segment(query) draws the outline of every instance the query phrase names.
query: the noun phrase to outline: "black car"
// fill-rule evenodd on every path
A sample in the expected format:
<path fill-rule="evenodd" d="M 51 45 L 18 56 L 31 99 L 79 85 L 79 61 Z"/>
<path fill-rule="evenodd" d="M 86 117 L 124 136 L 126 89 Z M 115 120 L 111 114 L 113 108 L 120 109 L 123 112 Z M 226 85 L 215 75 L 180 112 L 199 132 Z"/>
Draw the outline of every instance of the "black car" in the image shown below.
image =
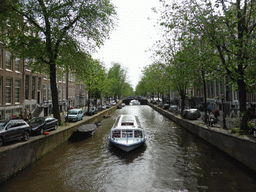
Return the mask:
<path fill-rule="evenodd" d="M 196 120 L 196 119 L 201 117 L 200 111 L 197 109 L 184 109 L 183 112 L 183 118 L 185 118 L 191 120 Z"/>
<path fill-rule="evenodd" d="M 31 127 L 32 134 L 36 135 L 37 134 L 41 135 L 42 134 L 46 131 L 49 130 L 56 130 L 58 125 L 58 120 L 53 117 L 36 117 L 32 119 L 28 122 Z"/>
<path fill-rule="evenodd" d="M 250 123 L 252 127 L 252 131 L 253 137 L 255 137 L 256 139 L 256 119 L 252 119 L 251 121 L 250 119 Z"/>
<path fill-rule="evenodd" d="M 96 107 L 92 107 L 88 109 L 90 110 L 86 112 L 86 115 L 90 116 L 91 115 L 97 114 L 98 113 L 98 109 Z"/>
<path fill-rule="evenodd" d="M 163 103 L 162 108 L 168 110 L 170 106 L 169 104 L 164 104 Z"/>
<path fill-rule="evenodd" d="M 4 142 L 6 142 L 14 140 L 22 139 L 25 141 L 29 140 L 31 132 L 31 128 L 27 122 L 22 119 L 12 119 L 14 120 L 0 121 L 0 146 L 2 146 Z"/>
<path fill-rule="evenodd" d="M 173 113 L 177 113 L 178 109 L 178 106 L 176 105 L 171 105 L 169 109 L 169 111 Z"/>

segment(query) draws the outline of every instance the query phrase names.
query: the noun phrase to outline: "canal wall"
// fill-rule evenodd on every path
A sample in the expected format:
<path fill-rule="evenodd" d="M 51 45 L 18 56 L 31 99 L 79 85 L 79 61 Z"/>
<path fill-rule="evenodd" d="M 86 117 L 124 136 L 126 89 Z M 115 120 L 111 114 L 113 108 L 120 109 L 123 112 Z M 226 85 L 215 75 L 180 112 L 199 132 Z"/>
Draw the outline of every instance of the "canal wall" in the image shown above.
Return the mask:
<path fill-rule="evenodd" d="M 249 138 L 245 136 L 239 136 L 229 133 L 228 131 L 221 128 L 214 128 L 208 127 L 203 124 L 198 124 L 198 121 L 183 119 L 178 116 L 173 115 L 172 113 L 149 103 L 149 107 L 150 106 L 161 114 L 177 124 L 185 128 L 196 135 L 203 139 L 207 142 L 221 150 L 245 165 L 254 171 L 256 171 L 256 142 L 254 138 Z"/>
<path fill-rule="evenodd" d="M 43 135 L 32 137 L 30 137 L 29 141 L 23 142 L 18 142 L 10 145 L 0 147 L 0 183 L 4 182 L 9 178 L 14 175 L 28 166 L 32 163 L 38 160 L 51 151 L 65 142 L 69 140 L 74 131 L 80 126 L 84 124 L 87 124 L 102 121 L 104 115 L 111 114 L 116 110 L 117 106 L 122 103 L 118 103 L 117 105 L 110 108 L 106 110 L 100 112 L 93 116 L 88 117 L 84 120 L 72 123 L 68 123 L 68 125 L 64 126 L 59 126 L 56 131 L 50 131 L 50 135 Z"/>

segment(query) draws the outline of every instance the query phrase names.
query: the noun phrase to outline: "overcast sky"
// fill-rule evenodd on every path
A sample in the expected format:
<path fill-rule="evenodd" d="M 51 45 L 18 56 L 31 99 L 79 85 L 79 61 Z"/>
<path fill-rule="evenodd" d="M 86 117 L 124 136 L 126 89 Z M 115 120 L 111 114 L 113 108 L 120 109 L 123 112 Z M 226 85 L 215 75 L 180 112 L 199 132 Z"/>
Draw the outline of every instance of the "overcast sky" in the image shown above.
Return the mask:
<path fill-rule="evenodd" d="M 105 41 L 104 46 L 99 50 L 97 54 L 93 54 L 94 59 L 100 59 L 105 65 L 109 69 L 112 65 L 112 63 L 119 63 L 121 67 L 127 70 L 127 75 L 129 83 L 135 88 L 141 77 L 143 67 L 152 64 L 153 60 L 149 59 L 152 53 L 146 51 L 151 48 L 153 44 L 157 39 L 157 31 L 154 26 L 158 17 L 156 13 L 153 12 L 151 8 L 159 6 L 159 0 L 112 0 L 111 2 L 116 6 L 117 14 L 119 19 L 119 23 L 115 30 L 110 34 L 110 39 Z"/>

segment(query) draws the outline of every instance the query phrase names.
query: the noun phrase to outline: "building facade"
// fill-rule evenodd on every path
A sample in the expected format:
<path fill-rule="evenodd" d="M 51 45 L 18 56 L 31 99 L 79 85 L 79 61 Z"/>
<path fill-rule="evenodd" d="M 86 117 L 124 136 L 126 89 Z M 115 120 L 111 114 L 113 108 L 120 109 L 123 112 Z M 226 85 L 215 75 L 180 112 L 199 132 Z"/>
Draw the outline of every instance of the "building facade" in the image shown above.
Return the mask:
<path fill-rule="evenodd" d="M 0 119 L 9 119 L 13 117 L 23 117 L 23 112 L 26 108 L 30 111 L 32 115 L 39 116 L 47 116 L 52 114 L 52 105 L 51 92 L 50 81 L 47 75 L 38 73 L 33 73 L 29 66 L 30 59 L 23 59 L 18 57 L 14 55 L 9 51 L 3 49 L 0 45 Z M 65 74 L 58 77 L 57 83 L 59 100 L 60 112 L 67 111 L 68 106 L 79 107 L 84 107 L 86 102 L 87 97 L 86 86 L 84 85 L 77 85 L 74 74 L 68 76 Z"/>
<path fill-rule="evenodd" d="M 239 112 L 239 93 L 228 83 L 230 83 L 228 77 L 223 77 L 225 78 L 211 81 L 207 81 L 206 87 L 207 91 L 207 105 L 208 105 L 213 109 L 215 108 L 221 110 L 224 108 L 225 111 L 228 115 L 233 109 L 237 109 Z M 194 87 L 189 89 L 188 90 L 187 92 L 188 98 L 186 102 L 186 106 L 191 107 L 196 107 L 200 104 L 203 104 L 203 100 L 204 96 L 203 94 L 203 90 L 198 90 Z M 247 93 L 247 108 L 251 108 L 255 113 L 256 98 L 256 94 L 254 93 Z"/>

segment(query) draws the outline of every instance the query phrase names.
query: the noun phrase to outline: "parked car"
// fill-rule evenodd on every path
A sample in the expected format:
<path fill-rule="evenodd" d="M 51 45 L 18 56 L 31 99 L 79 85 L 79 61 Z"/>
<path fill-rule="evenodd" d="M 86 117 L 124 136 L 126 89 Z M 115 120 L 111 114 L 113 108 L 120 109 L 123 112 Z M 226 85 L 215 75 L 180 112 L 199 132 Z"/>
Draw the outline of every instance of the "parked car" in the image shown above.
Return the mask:
<path fill-rule="evenodd" d="M 90 115 L 88 116 L 93 115 L 98 113 L 98 109 L 96 107 L 92 107 L 88 109 L 90 110 L 86 112 L 86 115 Z"/>
<path fill-rule="evenodd" d="M 22 119 L 12 119 L 14 120 L 0 121 L 0 146 L 1 146 L 6 142 L 14 140 L 22 139 L 25 141 L 29 140 L 31 132 L 31 128 L 29 124 L 25 121 Z"/>
<path fill-rule="evenodd" d="M 42 135 L 45 131 L 52 130 L 56 130 L 58 125 L 58 120 L 53 117 L 36 117 L 34 118 L 33 118 L 28 122 L 31 127 L 31 131 L 33 135 L 38 135 L 36 134 Z"/>
<path fill-rule="evenodd" d="M 158 108 L 159 107 L 162 107 L 164 105 L 162 104 L 164 103 L 161 102 L 157 103 Z"/>
<path fill-rule="evenodd" d="M 169 110 L 170 105 L 168 104 L 163 104 L 162 108 L 167 110 L 168 108 Z"/>
<path fill-rule="evenodd" d="M 151 102 L 149 103 L 156 104 L 157 102 L 157 101 L 153 99 L 149 101 Z"/>
<path fill-rule="evenodd" d="M 110 104 L 106 104 L 106 108 L 110 108 Z"/>
<path fill-rule="evenodd" d="M 110 104 L 110 106 L 112 106 L 116 105 L 116 102 L 114 101 L 113 100 Z"/>
<path fill-rule="evenodd" d="M 183 118 L 185 118 L 191 120 L 196 120 L 196 119 L 201 117 L 200 111 L 197 109 L 184 109 L 183 112 Z"/>
<path fill-rule="evenodd" d="M 176 105 L 171 105 L 169 109 L 169 111 L 173 113 L 177 113 L 178 109 L 178 106 Z"/>
<path fill-rule="evenodd" d="M 98 109 L 100 111 L 105 110 L 106 109 L 106 105 L 101 105 L 103 106 L 99 106 Z"/>
<path fill-rule="evenodd" d="M 253 137 L 256 137 L 256 119 L 252 119 L 251 121 L 250 119 L 250 123 L 252 126 L 252 131 Z"/>
<path fill-rule="evenodd" d="M 70 110 L 69 110 L 65 118 L 65 119 L 67 122 L 70 121 L 75 121 L 75 122 L 83 119 L 83 110 L 81 109 L 72 109 Z"/>

